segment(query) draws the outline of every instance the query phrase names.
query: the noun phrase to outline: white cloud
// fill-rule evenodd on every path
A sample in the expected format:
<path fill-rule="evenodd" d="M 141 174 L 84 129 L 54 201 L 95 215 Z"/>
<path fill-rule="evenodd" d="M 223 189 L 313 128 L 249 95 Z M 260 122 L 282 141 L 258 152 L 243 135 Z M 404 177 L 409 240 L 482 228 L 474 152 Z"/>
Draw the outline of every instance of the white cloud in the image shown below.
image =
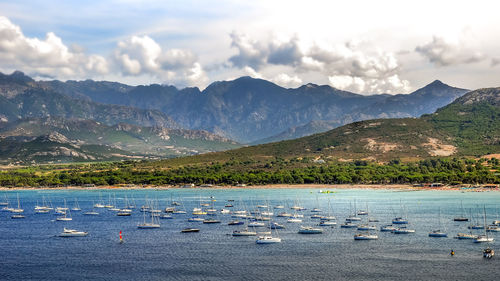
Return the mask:
<path fill-rule="evenodd" d="M 479 62 L 486 58 L 481 52 L 477 51 L 471 49 L 466 46 L 466 42 L 458 42 L 456 43 L 448 41 L 441 37 L 434 36 L 432 41 L 420 46 L 417 46 L 415 50 L 419 53 L 425 57 L 432 63 L 438 66 L 446 66 L 460 64 L 467 64 Z"/>
<path fill-rule="evenodd" d="M 37 38 L 26 37 L 19 26 L 15 25 L 6 17 L 0 16 L 0 62 L 4 71 L 18 69 L 37 75 L 61 78 L 68 77 L 72 78 L 77 77 L 86 78 L 90 76 L 100 75 L 108 73 L 108 65 L 104 57 L 97 55 L 86 55 L 79 47 L 68 48 L 57 35 L 51 32 L 47 33 L 45 39 L 41 40 Z"/>
<path fill-rule="evenodd" d="M 270 80 L 273 82 L 284 87 L 297 87 L 301 85 L 302 85 L 303 81 L 297 76 L 296 75 L 292 76 L 289 76 L 289 75 L 285 73 L 282 73 Z"/>
<path fill-rule="evenodd" d="M 194 54 L 188 50 L 178 49 L 174 49 L 162 50 L 162 47 L 149 36 L 133 36 L 123 41 L 120 41 L 114 51 L 114 61 L 123 75 L 128 76 L 152 75 L 167 83 L 183 86 L 206 86 L 208 79 L 201 65 Z"/>
<path fill-rule="evenodd" d="M 248 36 L 233 32 L 231 36 L 233 47 L 237 48 L 238 54 L 233 56 L 229 59 L 233 66 L 241 68 L 249 67 L 266 73 L 266 77 L 276 77 L 271 80 L 283 86 L 296 85 L 298 81 L 303 82 L 299 75 L 311 73 L 317 76 L 323 77 L 333 86 L 341 89 L 365 93 L 398 93 L 410 91 L 410 83 L 406 80 L 400 79 L 401 68 L 394 54 L 378 50 L 370 44 L 365 43 L 351 42 L 341 45 L 321 45 L 314 43 L 309 45 L 302 42 L 297 35 L 287 40 L 279 40 L 272 38 L 266 42 L 250 39 Z M 269 74 L 275 66 L 287 66 L 295 75 L 282 74 L 282 70 L 278 68 L 279 73 Z"/>

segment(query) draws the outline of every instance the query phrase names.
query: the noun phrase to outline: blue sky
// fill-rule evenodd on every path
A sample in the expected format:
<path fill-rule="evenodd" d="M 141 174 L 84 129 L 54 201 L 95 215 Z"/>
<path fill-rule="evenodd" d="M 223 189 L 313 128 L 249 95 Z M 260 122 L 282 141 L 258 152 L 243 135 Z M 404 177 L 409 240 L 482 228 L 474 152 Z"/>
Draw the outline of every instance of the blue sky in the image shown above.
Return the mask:
<path fill-rule="evenodd" d="M 17 69 L 40 79 L 82 79 L 111 80 L 134 84 L 164 83 L 179 86 L 196 86 L 203 88 L 213 81 L 231 79 L 244 75 L 267 79 L 285 87 L 296 87 L 310 82 L 366 94 L 379 93 L 407 93 L 437 79 L 452 85 L 472 89 L 482 87 L 500 86 L 500 20 L 496 13 L 500 7 L 495 1 L 475 1 L 474 6 L 464 1 L 421 1 L 413 3 L 406 1 L 322 1 L 229 1 L 0 1 L 0 71 L 7 73 Z"/>

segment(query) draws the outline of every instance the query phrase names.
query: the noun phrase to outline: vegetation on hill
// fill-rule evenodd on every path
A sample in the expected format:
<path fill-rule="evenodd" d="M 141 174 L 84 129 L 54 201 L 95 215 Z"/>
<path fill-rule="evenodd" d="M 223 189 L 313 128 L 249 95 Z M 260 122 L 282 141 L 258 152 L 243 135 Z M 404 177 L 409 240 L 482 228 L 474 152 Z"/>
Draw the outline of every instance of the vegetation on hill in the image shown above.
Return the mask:
<path fill-rule="evenodd" d="M 0 172 L 0 186 L 58 186 L 92 184 L 101 185 L 133 184 L 156 185 L 175 185 L 188 183 L 226 185 L 245 184 L 249 185 L 280 184 L 371 184 L 406 183 L 438 182 L 452 184 L 467 183 L 471 184 L 486 183 L 500 183 L 500 176 L 496 173 L 500 168 L 498 159 L 483 160 L 463 159 L 437 159 L 427 160 L 411 163 L 405 163 L 395 160 L 383 165 L 365 161 L 356 161 L 345 163 L 335 163 L 328 165 L 312 163 L 306 159 L 289 161 L 277 158 L 271 161 L 263 162 L 244 162 L 232 161 L 221 164 L 217 163 L 209 166 L 188 166 L 173 168 L 153 168 L 147 163 L 130 162 L 112 163 L 102 163 L 85 165 L 28 167 L 24 169 L 8 170 Z"/>

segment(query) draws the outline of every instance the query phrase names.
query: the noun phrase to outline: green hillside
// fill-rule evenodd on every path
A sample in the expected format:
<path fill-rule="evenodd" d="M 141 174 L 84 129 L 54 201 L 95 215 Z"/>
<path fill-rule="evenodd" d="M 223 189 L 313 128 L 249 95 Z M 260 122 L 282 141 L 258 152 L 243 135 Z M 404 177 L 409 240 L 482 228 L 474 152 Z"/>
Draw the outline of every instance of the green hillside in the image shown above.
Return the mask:
<path fill-rule="evenodd" d="M 290 159 L 295 158 L 299 159 L 308 158 L 327 161 L 341 161 L 364 160 L 386 162 L 395 159 L 400 159 L 404 161 L 413 161 L 435 157 L 479 156 L 487 154 L 500 153 L 500 106 L 498 101 L 500 97 L 500 88 L 489 88 L 470 92 L 449 105 L 440 109 L 436 113 L 418 118 L 388 119 L 378 119 L 352 123 L 327 132 L 292 140 L 242 148 L 229 151 L 168 160 L 157 163 L 158 166 L 164 165 L 174 167 L 180 165 L 195 164 L 211 162 L 244 161 L 264 161 L 277 158 Z"/>

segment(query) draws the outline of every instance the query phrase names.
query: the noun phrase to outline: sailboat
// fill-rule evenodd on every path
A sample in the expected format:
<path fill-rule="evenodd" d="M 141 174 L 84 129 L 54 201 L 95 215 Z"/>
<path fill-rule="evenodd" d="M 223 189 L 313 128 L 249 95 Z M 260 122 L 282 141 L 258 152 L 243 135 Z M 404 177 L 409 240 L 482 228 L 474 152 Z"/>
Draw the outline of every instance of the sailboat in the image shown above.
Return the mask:
<path fill-rule="evenodd" d="M 67 211 L 65 211 L 63 216 L 59 217 L 56 218 L 56 221 L 72 221 L 71 214 L 68 218 L 68 214 L 70 214 L 70 212 L 68 209 Z M 66 203 L 66 199 L 64 199 L 64 205 L 67 210 Z"/>
<path fill-rule="evenodd" d="M 494 239 L 493 237 L 489 237 L 485 226 L 484 230 L 484 234 L 483 235 L 479 235 L 474 241 L 476 243 L 488 242 L 492 242 Z M 484 221 L 484 225 L 486 225 L 486 213 L 484 205 L 483 208 L 483 213 Z"/>
<path fill-rule="evenodd" d="M 20 203 L 19 194 L 17 194 L 17 198 L 18 204 L 17 208 L 12 208 L 11 207 L 10 212 L 15 213 L 23 213 L 24 211 L 25 210 L 21 208 Z"/>
<path fill-rule="evenodd" d="M 138 228 L 141 229 L 149 229 L 160 228 L 160 223 L 155 221 L 155 217 L 153 212 L 151 212 L 151 222 L 146 222 L 146 212 L 143 212 L 143 215 L 144 219 L 142 224 L 138 224 Z"/>
<path fill-rule="evenodd" d="M 468 218 L 464 216 L 464 206 L 463 201 L 460 201 L 460 209 L 462 213 L 460 216 L 453 218 L 453 221 L 469 221 L 469 219 Z"/>
<path fill-rule="evenodd" d="M 7 196 L 8 195 L 4 194 L 4 198 L 1 202 L 0 200 L 0 206 L 7 206 L 9 205 Z"/>
<path fill-rule="evenodd" d="M 464 216 L 463 200 L 462 202 L 461 200 L 461 216 L 456 217 L 452 220 L 460 222 L 464 222 L 469 220 L 468 218 Z"/>
<path fill-rule="evenodd" d="M 366 210 L 359 210 L 357 213 L 357 215 L 367 215 L 369 214 L 368 207 L 368 202 L 366 205 Z"/>
<path fill-rule="evenodd" d="M 474 239 L 478 238 L 478 235 L 473 234 L 472 231 L 472 222 L 471 220 L 471 224 L 468 228 L 470 233 L 459 233 L 453 238 L 462 240 L 465 239 Z M 470 210 L 471 218 L 472 216 L 472 211 Z"/>
<path fill-rule="evenodd" d="M 75 200 L 73 208 L 71 208 L 71 211 L 81 211 L 81 209 L 78 203 L 78 201 L 76 197 Z"/>
<path fill-rule="evenodd" d="M 276 234 L 276 236 L 272 237 L 272 232 L 271 221 L 269 221 L 269 228 L 271 228 L 271 234 L 266 234 L 258 237 L 256 241 L 257 244 L 268 244 L 281 243 L 281 239 L 278 235 L 278 231 L 275 227 L 274 229 Z"/>
<path fill-rule="evenodd" d="M 316 228 L 309 226 L 301 226 L 298 232 L 300 234 L 321 234 L 323 233 L 323 229 L 321 228 Z"/>
<path fill-rule="evenodd" d="M 398 217 L 396 217 L 392 220 L 392 224 L 408 224 L 408 220 L 406 219 L 402 216 Z M 403 206 L 401 202 L 401 201 L 400 199 L 400 205 L 401 211 L 403 214 Z"/>
<path fill-rule="evenodd" d="M 357 221 L 361 221 L 361 218 L 357 217 L 356 204 L 356 200 L 354 200 L 354 212 L 351 212 L 351 215 L 347 218 L 346 219 L 346 223 L 349 222 Z"/>
<path fill-rule="evenodd" d="M 433 230 L 427 235 L 430 237 L 447 237 L 447 233 L 440 230 L 441 228 L 441 210 L 439 207 L 439 217 L 438 215 L 439 221 L 439 229 L 435 230 Z"/>
<path fill-rule="evenodd" d="M 97 205 L 93 203 L 92 206 L 93 204 L 93 209 L 90 211 L 84 212 L 83 215 L 99 215 L 99 213 L 95 211 L 96 206 Z"/>

